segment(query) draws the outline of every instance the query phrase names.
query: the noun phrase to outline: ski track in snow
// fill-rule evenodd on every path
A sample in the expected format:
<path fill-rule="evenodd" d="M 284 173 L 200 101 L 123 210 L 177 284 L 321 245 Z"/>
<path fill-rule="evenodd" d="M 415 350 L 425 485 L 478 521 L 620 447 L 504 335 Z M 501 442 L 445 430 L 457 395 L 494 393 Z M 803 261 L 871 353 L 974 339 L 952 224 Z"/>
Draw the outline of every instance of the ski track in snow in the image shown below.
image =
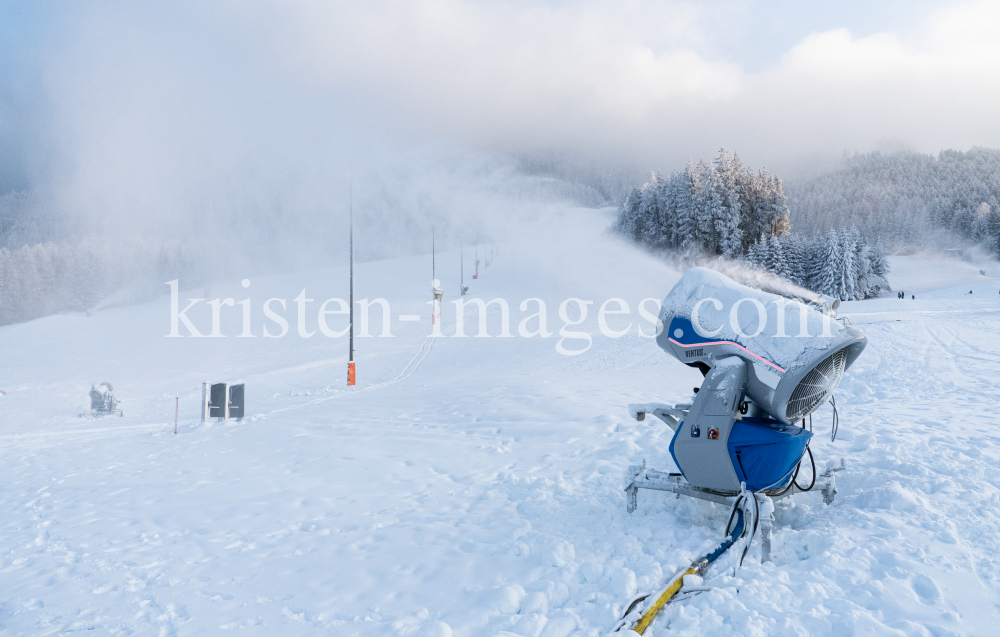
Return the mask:
<path fill-rule="evenodd" d="M 351 396 L 361 392 L 376 390 L 388 386 L 405 379 L 412 375 L 432 350 L 435 338 L 434 336 L 429 336 L 424 339 L 418 352 L 397 376 L 388 381 L 360 388 L 353 392 L 324 397 L 298 404 L 276 409 L 261 416 L 268 416 L 317 404 L 329 400 Z"/>
<path fill-rule="evenodd" d="M 22 387 L 1 398 L 3 549 L 0 553 L 0 634 L 227 634 L 559 637 L 606 634 L 634 593 L 660 589 L 678 569 L 719 542 L 727 511 L 722 506 L 642 491 L 637 512 L 626 514 L 622 473 L 633 462 L 674 471 L 667 449 L 672 432 L 660 423 L 628 419 L 627 402 L 688 400 L 701 375 L 662 354 L 649 338 L 595 339 L 590 352 L 573 358 L 556 355 L 552 339 L 430 338 L 414 327 L 392 339 L 359 339 L 359 378 L 374 384 L 340 390 L 343 360 L 314 349 L 317 341 L 286 340 L 249 353 L 231 338 L 219 359 L 247 382 L 250 413 L 243 423 L 196 423 L 197 381 L 223 375 L 163 347 L 160 332 L 132 342 L 137 363 L 107 372 L 88 368 L 101 344 L 72 338 L 66 369 L 17 357 L 0 370 L 10 377 L 18 364 L 28 371 Z M 735 576 L 729 562 L 709 574 L 715 589 L 668 606 L 645 635 L 991 635 L 1000 621 L 1000 439 L 993 414 L 1000 391 L 1000 315 L 993 297 L 970 299 L 943 292 L 934 299 L 846 302 L 841 310 L 869 339 L 869 346 L 837 390 L 841 435 L 830 443 L 828 406 L 814 416 L 817 468 L 846 459 L 835 504 L 826 507 L 817 492 L 778 503 L 772 563 L 759 564 L 756 548 Z M 172 371 L 116 384 L 127 416 L 99 421 L 70 417 L 93 375 L 142 376 L 155 362 Z M 157 323 L 163 304 L 100 313 L 76 324 L 57 317 L 61 329 L 121 331 L 125 325 Z M 519 282 L 529 280 L 511 255 L 486 268 L 470 293 L 520 299 Z M 619 293 L 662 297 L 677 275 L 661 270 Z M 4 343 L 44 338 L 45 320 L 0 329 Z M 183 385 L 180 434 L 173 436 L 174 385 Z M 571 294 L 554 284 L 547 293 L 553 304 Z M 454 334 L 452 306 L 445 305 L 445 335 Z"/>

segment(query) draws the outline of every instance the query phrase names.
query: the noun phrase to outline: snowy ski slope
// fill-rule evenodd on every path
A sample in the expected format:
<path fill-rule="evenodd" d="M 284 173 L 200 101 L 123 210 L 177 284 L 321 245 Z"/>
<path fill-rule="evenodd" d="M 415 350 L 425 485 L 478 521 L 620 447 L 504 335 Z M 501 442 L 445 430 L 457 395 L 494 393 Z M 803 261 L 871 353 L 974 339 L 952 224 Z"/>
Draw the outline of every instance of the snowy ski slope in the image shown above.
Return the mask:
<path fill-rule="evenodd" d="M 239 308 L 222 308 L 222 339 L 169 338 L 169 296 L 143 305 L 57 316 L 0 329 L 0 506 L 0 635 L 109 634 L 383 635 L 560 637 L 606 634 L 634 592 L 659 588 L 682 565 L 720 540 L 726 511 L 715 505 L 642 491 L 637 512 L 626 514 L 622 476 L 630 462 L 673 471 L 667 448 L 671 431 L 654 419 L 630 421 L 627 402 L 683 401 L 701 378 L 636 333 L 640 300 L 664 297 L 680 273 L 603 233 L 604 214 L 576 211 L 552 218 L 529 237 L 500 244 L 494 263 L 471 282 L 471 258 L 465 266 L 471 296 L 509 300 L 513 338 L 453 338 L 459 253 L 439 254 L 438 273 L 446 289 L 444 337 L 429 339 L 430 262 L 424 256 L 358 265 L 358 298 L 385 297 L 392 305 L 392 338 L 357 338 L 358 387 L 346 389 L 347 338 L 298 337 L 294 299 L 304 287 L 312 300 L 306 330 L 316 330 L 316 307 L 327 298 L 347 295 L 345 270 L 309 272 L 214 285 L 209 298 L 252 298 L 254 338 L 240 338 Z M 979 265 L 896 258 L 892 276 L 913 288 L 933 275 L 937 285 L 921 287 L 916 300 L 883 299 L 843 304 L 842 310 L 870 343 L 839 389 L 840 436 L 830 443 L 828 407 L 817 413 L 814 449 L 820 466 L 845 460 L 836 503 L 824 507 L 820 494 L 806 494 L 778 505 L 773 564 L 751 560 L 735 575 L 721 567 L 708 578 L 718 589 L 668 607 L 646 635 L 992 635 L 1000 624 L 1000 440 L 995 414 L 1000 392 L 1000 280 L 978 275 Z M 244 381 L 249 415 L 242 423 L 199 423 L 200 382 Z M 591 348 L 577 357 L 557 354 L 559 302 L 569 297 L 595 301 L 584 328 L 594 336 Z M 126 417 L 81 418 L 91 383 L 113 382 Z M 516 337 L 522 299 L 545 299 L 551 338 Z M 261 306 L 270 297 L 287 299 L 288 335 L 263 339 Z M 596 309 L 612 296 L 627 300 L 632 313 L 608 321 L 629 335 L 612 339 L 598 333 Z M 203 303 L 188 315 L 207 333 L 211 317 Z M 180 434 L 173 435 L 174 396 L 180 397 Z M 499 309 L 490 306 L 490 334 L 498 334 Z M 398 315 L 420 313 L 421 322 L 399 322 Z M 184 298 L 205 296 L 181 283 Z M 381 332 L 375 309 L 370 332 Z M 465 332 L 478 329 L 471 313 Z"/>

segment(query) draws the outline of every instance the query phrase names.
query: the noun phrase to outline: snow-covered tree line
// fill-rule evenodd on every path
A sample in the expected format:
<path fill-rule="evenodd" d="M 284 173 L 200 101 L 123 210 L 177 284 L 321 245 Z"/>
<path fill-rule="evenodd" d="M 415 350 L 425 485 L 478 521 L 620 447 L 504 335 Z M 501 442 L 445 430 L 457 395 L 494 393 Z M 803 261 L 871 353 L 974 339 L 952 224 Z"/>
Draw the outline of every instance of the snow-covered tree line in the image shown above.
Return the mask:
<path fill-rule="evenodd" d="M 616 227 L 622 233 L 652 248 L 697 249 L 710 254 L 736 258 L 745 255 L 748 249 L 762 237 L 780 236 L 789 230 L 788 210 L 781 180 L 764 170 L 755 172 L 744 166 L 737 155 L 723 149 L 712 163 L 689 163 L 686 168 L 667 177 L 654 173 L 651 181 L 640 188 L 633 189 L 620 207 Z"/>
<path fill-rule="evenodd" d="M 0 246 L 0 325 L 25 321 L 59 312 L 88 310 L 108 295 L 128 283 L 145 277 L 157 281 L 178 272 L 182 265 L 187 268 L 195 255 L 184 254 L 178 249 L 170 250 L 139 240 L 110 242 L 91 235 L 71 244 L 49 242 L 23 246 L 12 250 Z"/>
<path fill-rule="evenodd" d="M 635 188 L 620 206 L 615 228 L 623 234 L 654 249 L 692 250 L 742 260 L 813 291 L 848 300 L 868 298 L 890 289 L 885 277 L 889 269 L 881 239 L 843 228 L 820 234 L 808 233 L 805 239 L 790 233 L 789 210 L 780 179 L 762 170 L 755 172 L 744 166 L 737 155 L 723 149 L 713 162 L 689 163 L 686 168 L 665 178 L 656 172 L 642 188 Z"/>
<path fill-rule="evenodd" d="M 871 245 L 856 229 L 832 231 L 813 240 L 803 240 L 792 234 L 766 238 L 751 246 L 744 259 L 758 268 L 768 271 L 807 289 L 844 300 L 858 300 L 877 296 L 891 289 L 886 279 L 889 269 L 884 246 L 880 239 Z"/>
<path fill-rule="evenodd" d="M 1000 150 L 975 148 L 967 152 L 943 151 L 936 156 L 911 153 L 889 154 L 871 153 L 846 159 L 840 169 L 797 186 L 789 185 L 788 192 L 791 219 L 798 232 L 812 235 L 825 233 L 831 229 L 857 228 L 864 239 L 871 243 L 880 237 L 891 244 L 910 243 L 929 245 L 933 247 L 960 247 L 961 242 L 979 244 L 1000 256 Z M 941 229 L 953 231 L 955 238 L 942 239 Z"/>

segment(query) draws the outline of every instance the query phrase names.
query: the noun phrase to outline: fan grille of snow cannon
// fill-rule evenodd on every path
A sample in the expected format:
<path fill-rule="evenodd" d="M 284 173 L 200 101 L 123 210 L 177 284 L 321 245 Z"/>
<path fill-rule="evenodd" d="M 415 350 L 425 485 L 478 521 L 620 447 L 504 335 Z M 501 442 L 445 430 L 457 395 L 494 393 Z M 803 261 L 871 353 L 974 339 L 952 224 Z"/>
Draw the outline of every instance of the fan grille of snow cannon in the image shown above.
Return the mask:
<path fill-rule="evenodd" d="M 818 408 L 837 387 L 846 369 L 847 348 L 835 353 L 824 360 L 807 374 L 794 390 L 788 403 L 786 411 L 788 421 L 794 422 L 803 418 Z"/>

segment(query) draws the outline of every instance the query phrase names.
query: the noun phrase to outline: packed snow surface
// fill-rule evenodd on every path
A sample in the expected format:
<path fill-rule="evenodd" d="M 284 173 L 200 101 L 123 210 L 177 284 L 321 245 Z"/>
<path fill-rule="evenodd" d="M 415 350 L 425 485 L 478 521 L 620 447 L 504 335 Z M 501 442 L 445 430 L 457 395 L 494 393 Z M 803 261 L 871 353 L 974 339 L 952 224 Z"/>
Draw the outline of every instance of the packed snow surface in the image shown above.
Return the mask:
<path fill-rule="evenodd" d="M 658 419 L 630 420 L 628 402 L 688 402 L 701 376 L 659 350 L 637 308 L 644 298 L 663 299 L 681 274 L 600 232 L 608 219 L 574 211 L 519 244 L 506 242 L 473 282 L 465 272 L 471 296 L 509 300 L 512 338 L 477 338 L 478 323 L 468 308 L 467 338 L 454 338 L 458 251 L 438 255 L 437 272 L 446 290 L 443 336 L 429 337 L 430 262 L 424 256 L 358 265 L 358 298 L 384 297 L 392 304 L 391 338 L 382 338 L 379 308 L 373 305 L 369 338 L 357 338 L 358 387 L 345 388 L 347 342 L 320 334 L 315 313 L 323 299 L 347 296 L 346 268 L 214 284 L 208 298 L 252 299 L 252 338 L 241 338 L 240 307 L 221 306 L 221 338 L 169 338 L 169 296 L 143 305 L 52 317 L 0 328 L 1 485 L 0 635 L 147 634 L 347 635 L 559 637 L 606 634 L 636 591 L 657 591 L 678 569 L 719 542 L 727 512 L 721 506 L 642 491 L 637 512 L 626 514 L 622 475 L 630 463 L 674 471 L 667 448 L 672 432 Z M 735 575 L 730 561 L 709 572 L 704 583 L 714 589 L 668 606 L 646 635 L 992 635 L 1000 624 L 1000 433 L 995 416 L 1000 387 L 1000 301 L 997 282 L 972 277 L 904 302 L 894 297 L 844 304 L 840 310 L 870 342 L 837 391 L 841 434 L 829 440 L 829 407 L 818 411 L 813 446 L 820 467 L 846 460 L 835 504 L 826 507 L 817 493 L 777 503 L 773 563 L 759 564 L 757 549 Z M 200 423 L 198 409 L 202 382 L 245 381 L 249 416 L 241 422 Z M 564 330 L 587 332 L 593 343 L 578 356 L 559 355 L 560 303 L 569 297 L 592 301 L 587 321 Z M 111 381 L 126 416 L 82 419 L 90 384 Z M 518 309 L 530 297 L 547 303 L 549 338 L 518 336 L 517 324 L 536 308 Z M 597 330 L 597 309 L 612 296 L 626 300 L 632 313 L 605 317 L 610 329 L 629 333 L 613 339 Z M 290 327 L 283 338 L 263 338 L 263 302 L 270 298 Z M 298 336 L 295 299 L 304 287 L 310 300 L 304 337 Z M 203 301 L 188 314 L 201 332 L 211 331 L 210 310 Z M 500 308 L 487 309 L 489 334 L 499 334 Z M 586 337 L 564 341 L 566 349 L 585 349 Z M 182 299 L 205 297 L 181 283 Z M 330 329 L 341 329 L 344 316 L 329 315 Z M 174 436 L 175 397 L 179 397 L 179 432 Z M 892 277 L 908 275 L 896 260 Z"/>

